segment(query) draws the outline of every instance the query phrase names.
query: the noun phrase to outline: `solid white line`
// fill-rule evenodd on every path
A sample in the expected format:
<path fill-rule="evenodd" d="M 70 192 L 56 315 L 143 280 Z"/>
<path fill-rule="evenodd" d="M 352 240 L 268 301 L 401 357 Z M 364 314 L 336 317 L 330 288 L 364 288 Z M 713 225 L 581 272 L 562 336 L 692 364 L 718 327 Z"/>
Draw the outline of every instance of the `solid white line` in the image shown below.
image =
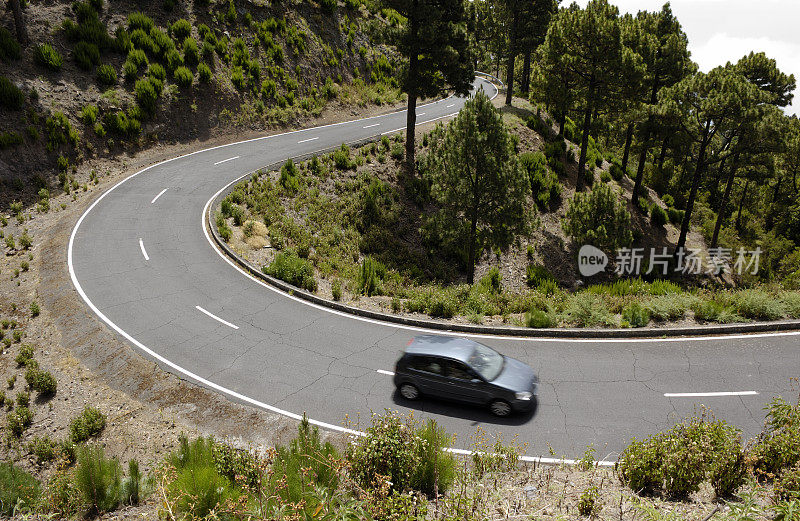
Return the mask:
<path fill-rule="evenodd" d="M 309 138 L 310 139 L 301 140 L 297 142 L 299 144 L 312 141 L 319 139 L 318 135 L 317 137 Z"/>
<path fill-rule="evenodd" d="M 375 371 L 378 373 L 390 376 L 394 376 L 396 374 L 393 372 L 379 369 Z"/>
<path fill-rule="evenodd" d="M 372 124 L 361 127 L 365 129 L 375 127 L 380 125 L 380 123 L 374 123 L 376 124 Z"/>
<path fill-rule="evenodd" d="M 756 391 L 738 391 L 734 392 L 717 392 L 677 393 L 664 393 L 664 397 L 713 397 L 736 396 L 752 396 L 760 394 Z"/>
<path fill-rule="evenodd" d="M 167 191 L 167 188 L 164 189 L 152 199 L 151 204 L 155 203 L 157 199 Z"/>
<path fill-rule="evenodd" d="M 220 322 L 221 323 L 234 329 L 239 329 L 239 327 L 229 322 L 228 322 L 213 314 L 203 308 L 199 306 L 195 306 L 197 310 L 198 310 L 210 317 Z"/>
<path fill-rule="evenodd" d="M 239 158 L 241 156 L 236 156 L 223 160 L 219 161 L 215 163 L 214 162 L 214 166 L 230 161 L 234 160 Z"/>
<path fill-rule="evenodd" d="M 142 253 L 146 261 L 149 261 L 150 259 L 145 249 L 142 238 L 139 238 L 139 243 L 141 250 Z"/>

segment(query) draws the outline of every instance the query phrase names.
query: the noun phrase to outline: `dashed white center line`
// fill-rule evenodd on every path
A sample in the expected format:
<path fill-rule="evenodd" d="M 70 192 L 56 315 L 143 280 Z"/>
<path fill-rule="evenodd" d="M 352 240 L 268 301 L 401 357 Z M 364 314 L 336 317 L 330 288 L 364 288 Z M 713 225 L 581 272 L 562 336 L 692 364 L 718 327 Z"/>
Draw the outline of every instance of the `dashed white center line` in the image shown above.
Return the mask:
<path fill-rule="evenodd" d="M 233 157 L 219 161 L 213 164 L 215 165 L 215 166 L 226 162 L 234 160 L 239 158 L 241 156 L 235 156 Z"/>
<path fill-rule="evenodd" d="M 298 144 L 313 141 L 319 139 L 319 137 L 315 137 L 307 139 L 299 141 L 298 140 Z"/>
<path fill-rule="evenodd" d="M 446 108 L 450 108 L 454 106 L 455 106 L 454 102 L 453 104 L 450 104 L 446 106 Z"/>
<path fill-rule="evenodd" d="M 381 123 L 377 123 L 369 125 L 368 125 L 361 127 L 365 129 L 367 128 L 370 128 L 381 125 L 379 124 Z"/>
<path fill-rule="evenodd" d="M 417 117 L 422 116 L 426 114 L 425 112 L 421 112 L 423 113 L 419 113 L 418 112 Z"/>
<path fill-rule="evenodd" d="M 694 397 L 713 397 L 736 396 L 752 396 L 760 394 L 756 391 L 734 391 L 732 392 L 707 392 L 685 393 L 664 393 L 664 397 L 685 397 L 689 398 Z"/>
<path fill-rule="evenodd" d="M 239 327 L 235 325 L 220 318 L 199 306 L 196 306 L 196 309 L 200 311 L 210 317 L 216 320 L 225 325 L 234 329 L 239 329 Z"/>
<path fill-rule="evenodd" d="M 379 369 L 375 371 L 378 373 L 390 376 L 394 376 L 396 374 L 393 372 Z"/>
<path fill-rule="evenodd" d="M 151 204 L 155 203 L 157 199 L 163 195 L 167 190 L 167 187 L 160 192 L 152 199 Z"/>
<path fill-rule="evenodd" d="M 146 261 L 149 261 L 150 259 L 145 249 L 142 238 L 139 238 L 139 243 L 141 251 Z"/>

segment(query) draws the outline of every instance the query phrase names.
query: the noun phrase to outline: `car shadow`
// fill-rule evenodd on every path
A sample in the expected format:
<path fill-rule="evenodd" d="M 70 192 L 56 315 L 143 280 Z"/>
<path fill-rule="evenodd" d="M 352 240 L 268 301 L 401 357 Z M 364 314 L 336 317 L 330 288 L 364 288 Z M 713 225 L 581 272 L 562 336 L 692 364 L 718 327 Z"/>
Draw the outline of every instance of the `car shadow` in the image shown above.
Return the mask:
<path fill-rule="evenodd" d="M 534 418 L 538 410 L 538 399 L 532 410 L 513 414 L 504 418 L 495 416 L 484 407 L 457 402 L 429 396 L 424 396 L 417 400 L 409 400 L 404 398 L 396 388 L 391 398 L 395 405 L 422 412 L 457 418 L 470 421 L 474 424 L 489 424 L 511 426 L 519 426 L 527 423 Z"/>

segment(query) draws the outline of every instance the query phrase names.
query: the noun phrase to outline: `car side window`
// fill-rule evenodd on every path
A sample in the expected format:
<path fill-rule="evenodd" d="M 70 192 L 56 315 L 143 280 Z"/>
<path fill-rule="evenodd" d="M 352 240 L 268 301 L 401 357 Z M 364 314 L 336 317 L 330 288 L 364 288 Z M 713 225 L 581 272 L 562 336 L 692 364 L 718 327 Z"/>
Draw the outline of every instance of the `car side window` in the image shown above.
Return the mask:
<path fill-rule="evenodd" d="M 410 364 L 411 368 L 421 371 L 434 374 L 441 375 L 443 374 L 443 369 L 441 363 L 437 360 L 433 358 L 427 357 L 418 357 L 413 360 L 414 361 Z"/>
<path fill-rule="evenodd" d="M 473 375 L 465 365 L 458 362 L 451 362 L 453 361 L 447 363 L 447 376 L 454 379 L 470 381 L 475 377 Z"/>

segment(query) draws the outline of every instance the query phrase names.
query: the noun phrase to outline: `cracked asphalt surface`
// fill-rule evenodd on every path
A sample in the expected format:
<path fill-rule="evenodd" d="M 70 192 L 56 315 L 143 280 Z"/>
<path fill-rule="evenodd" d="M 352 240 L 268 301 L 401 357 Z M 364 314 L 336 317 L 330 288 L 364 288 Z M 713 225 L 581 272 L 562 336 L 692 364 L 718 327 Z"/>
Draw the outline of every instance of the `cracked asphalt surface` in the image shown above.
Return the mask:
<path fill-rule="evenodd" d="M 77 224 L 70 246 L 73 281 L 86 301 L 113 329 L 195 375 L 247 397 L 330 424 L 345 425 L 346 419 L 368 425 L 370 412 L 393 408 L 433 418 L 458 435 L 456 447 L 466 448 L 477 426 L 529 444 L 527 455 L 579 456 L 592 443 L 601 458 L 613 460 L 633 435 L 639 438 L 666 428 L 704 405 L 751 437 L 761 430 L 763 406 L 777 394 L 794 399 L 790 378 L 798 376 L 797 335 L 621 341 L 492 338 L 481 340 L 504 353 L 529 363 L 539 372 L 541 383 L 538 410 L 533 414 L 498 420 L 483 410 L 432 400 L 409 403 L 395 394 L 391 377 L 375 371 L 392 369 L 405 344 L 416 332 L 399 326 L 361 320 L 314 307 L 254 282 L 222 259 L 205 237 L 201 219 L 204 206 L 220 188 L 251 171 L 283 159 L 403 128 L 406 114 L 402 112 L 352 122 L 282 134 L 197 152 L 151 167 L 117 185 L 93 205 Z M 464 99 L 448 98 L 422 108 L 419 124 L 448 115 L 462 106 Z M 665 398 L 664 392 L 758 391 L 759 395 L 691 398 Z M 234 329 L 197 310 L 196 305 L 239 328 Z M 478 79 L 475 86 L 496 95 L 494 85 Z M 150 257 L 146 261 L 140 249 L 139 238 Z M 162 361 L 163 369 L 185 375 Z"/>

